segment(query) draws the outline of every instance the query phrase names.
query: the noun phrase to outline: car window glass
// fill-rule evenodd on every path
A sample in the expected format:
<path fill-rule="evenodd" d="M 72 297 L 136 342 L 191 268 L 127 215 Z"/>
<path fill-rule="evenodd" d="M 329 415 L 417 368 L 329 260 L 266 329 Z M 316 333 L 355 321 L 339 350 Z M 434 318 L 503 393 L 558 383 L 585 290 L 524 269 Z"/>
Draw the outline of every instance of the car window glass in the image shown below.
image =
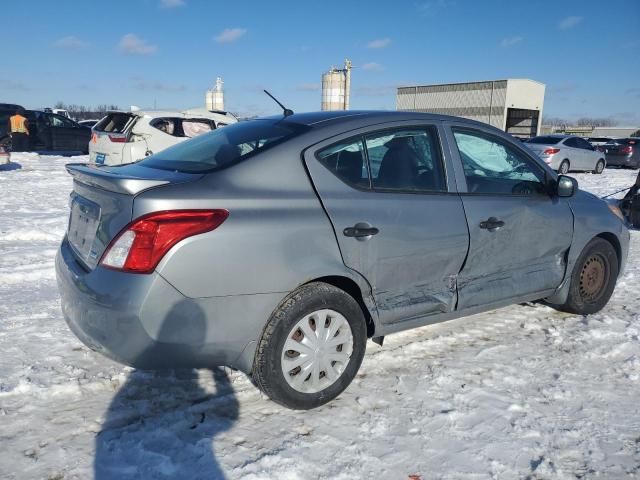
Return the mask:
<path fill-rule="evenodd" d="M 75 123 L 66 118 L 56 114 L 51 114 L 50 117 L 50 123 L 52 127 L 62 127 L 71 128 L 75 127 Z"/>
<path fill-rule="evenodd" d="M 446 191 L 446 185 L 440 150 L 435 127 L 417 128 L 392 130 L 366 136 L 365 140 L 370 167 L 372 184 L 373 188 L 412 191 Z"/>
<path fill-rule="evenodd" d="M 463 166 L 469 192 L 489 194 L 528 194 L 544 192 L 543 173 L 534 167 L 525 156 L 513 147 L 492 136 L 480 132 L 463 130 L 454 130 L 454 136 Z"/>
<path fill-rule="evenodd" d="M 576 138 L 572 138 L 574 137 L 570 138 L 569 137 L 566 141 L 565 139 L 564 145 L 565 145 L 572 148 L 579 148 L 577 143 Z"/>
<path fill-rule="evenodd" d="M 156 118 L 151 121 L 150 125 L 156 129 L 168 135 L 175 136 L 181 136 L 178 127 L 179 119 L 173 118 Z"/>
<path fill-rule="evenodd" d="M 369 188 L 369 179 L 362 141 L 358 140 L 350 140 L 344 143 L 340 143 L 327 148 L 318 153 L 318 158 L 321 163 L 339 178 L 348 184 L 361 187 Z"/>
<path fill-rule="evenodd" d="M 577 139 L 579 143 L 580 148 L 582 148 L 586 150 L 592 150 L 592 148 L 591 144 L 587 141 L 581 138 L 579 139 Z"/>
<path fill-rule="evenodd" d="M 190 119 L 186 119 L 182 121 L 182 126 L 183 132 L 185 137 L 193 138 L 194 137 L 211 131 L 211 130 L 216 127 L 212 127 L 212 122 L 205 120 Z"/>

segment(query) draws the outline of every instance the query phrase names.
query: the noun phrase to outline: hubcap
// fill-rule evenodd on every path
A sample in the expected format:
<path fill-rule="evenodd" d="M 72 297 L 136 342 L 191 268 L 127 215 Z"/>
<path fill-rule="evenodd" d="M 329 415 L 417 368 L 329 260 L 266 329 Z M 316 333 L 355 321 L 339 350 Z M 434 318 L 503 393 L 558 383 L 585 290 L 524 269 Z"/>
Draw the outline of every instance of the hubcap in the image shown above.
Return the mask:
<path fill-rule="evenodd" d="M 594 255 L 587 259 L 582 269 L 580 276 L 580 293 L 583 300 L 589 302 L 594 301 L 598 296 L 604 287 L 606 278 L 606 267 L 604 259 L 598 255 Z"/>
<path fill-rule="evenodd" d="M 349 362 L 353 349 L 353 335 L 349 324 L 343 315 L 333 310 L 325 309 L 316 311 L 304 317 L 293 326 L 286 339 L 281 356 L 281 368 L 285 379 L 292 388 L 301 393 L 317 393 L 334 384 L 342 374 Z"/>

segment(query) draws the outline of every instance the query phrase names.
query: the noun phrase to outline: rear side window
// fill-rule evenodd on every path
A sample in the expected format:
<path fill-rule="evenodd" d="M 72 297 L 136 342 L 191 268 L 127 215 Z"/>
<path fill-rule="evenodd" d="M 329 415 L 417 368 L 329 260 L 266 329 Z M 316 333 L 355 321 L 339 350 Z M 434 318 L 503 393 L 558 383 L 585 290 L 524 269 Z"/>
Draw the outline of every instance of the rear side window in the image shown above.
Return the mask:
<path fill-rule="evenodd" d="M 142 165 L 153 168 L 191 173 L 198 173 L 212 171 L 234 164 L 301 134 L 309 130 L 308 126 L 277 121 L 253 120 L 230 125 L 222 129 L 217 129 L 207 134 L 202 135 L 164 150 L 141 161 Z M 301 152 L 294 152 L 298 156 Z"/>
<path fill-rule="evenodd" d="M 562 138 L 562 137 L 543 136 L 540 136 L 529 139 L 526 143 L 536 144 L 553 145 L 559 143 Z"/>
<path fill-rule="evenodd" d="M 216 128 L 212 120 L 202 119 L 188 119 L 169 117 L 153 119 L 150 123 L 151 126 L 169 135 L 176 137 L 181 137 L 192 138 L 211 131 Z"/>
<path fill-rule="evenodd" d="M 127 129 L 135 122 L 135 116 L 130 114 L 117 112 L 119 113 L 109 113 L 94 126 L 94 130 L 97 131 L 109 133 L 126 133 Z"/>
<path fill-rule="evenodd" d="M 339 178 L 350 185 L 369 188 L 369 180 L 363 143 L 361 139 L 357 139 L 334 145 L 322 151 L 318 155 L 319 161 Z"/>
<path fill-rule="evenodd" d="M 441 155 L 437 139 L 437 134 L 434 127 L 426 127 L 386 131 L 370 135 L 365 138 L 366 147 L 370 165 L 373 188 L 410 191 L 444 191 L 446 187 Z"/>

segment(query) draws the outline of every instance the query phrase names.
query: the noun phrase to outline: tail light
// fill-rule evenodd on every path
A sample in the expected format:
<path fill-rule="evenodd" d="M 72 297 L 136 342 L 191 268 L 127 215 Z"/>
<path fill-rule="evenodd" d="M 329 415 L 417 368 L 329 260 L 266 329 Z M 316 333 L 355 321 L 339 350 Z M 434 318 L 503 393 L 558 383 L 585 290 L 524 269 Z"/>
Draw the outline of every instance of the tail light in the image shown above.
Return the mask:
<path fill-rule="evenodd" d="M 117 270 L 135 273 L 151 273 L 167 252 L 179 242 L 189 237 L 214 230 L 224 222 L 230 213 L 226 210 L 179 210 L 155 212 L 141 217 L 133 221 L 128 225 L 114 238 L 105 251 L 100 262 L 102 266 Z"/>
<path fill-rule="evenodd" d="M 632 154 L 633 152 L 633 147 L 631 146 L 625 146 L 620 148 L 619 152 L 623 154 Z"/>
<path fill-rule="evenodd" d="M 120 136 L 112 135 L 108 135 L 109 138 L 111 142 L 118 143 L 126 143 L 127 139 L 126 136 Z"/>
<path fill-rule="evenodd" d="M 544 155 L 552 155 L 557 153 L 561 150 L 558 148 L 547 148 L 541 153 Z"/>

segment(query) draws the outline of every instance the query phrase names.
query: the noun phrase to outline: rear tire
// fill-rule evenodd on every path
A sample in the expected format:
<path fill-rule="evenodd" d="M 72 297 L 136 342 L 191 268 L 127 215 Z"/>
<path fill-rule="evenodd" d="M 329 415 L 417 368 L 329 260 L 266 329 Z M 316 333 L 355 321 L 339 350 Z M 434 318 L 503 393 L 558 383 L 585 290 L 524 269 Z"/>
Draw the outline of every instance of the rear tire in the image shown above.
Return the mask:
<path fill-rule="evenodd" d="M 560 309 L 572 313 L 583 315 L 595 313 L 599 311 L 607 304 L 614 290 L 619 271 L 617 254 L 613 246 L 606 240 L 598 237 L 589 242 L 577 260 L 572 273 L 569 293 L 566 303 L 560 306 Z"/>
<path fill-rule="evenodd" d="M 595 174 L 602 174 L 604 170 L 605 166 L 605 163 L 603 159 L 599 159 L 597 163 L 593 172 Z"/>
<path fill-rule="evenodd" d="M 558 172 L 563 175 L 568 173 L 570 168 L 570 164 L 569 160 L 566 159 L 562 161 L 559 167 Z"/>
<path fill-rule="evenodd" d="M 354 378 L 361 364 L 365 352 L 367 335 L 364 315 L 357 301 L 345 292 L 329 284 L 315 282 L 300 287 L 284 299 L 271 316 L 259 341 L 253 365 L 252 376 L 257 386 L 272 400 L 286 407 L 294 409 L 311 409 L 327 403 L 344 391 Z"/>

